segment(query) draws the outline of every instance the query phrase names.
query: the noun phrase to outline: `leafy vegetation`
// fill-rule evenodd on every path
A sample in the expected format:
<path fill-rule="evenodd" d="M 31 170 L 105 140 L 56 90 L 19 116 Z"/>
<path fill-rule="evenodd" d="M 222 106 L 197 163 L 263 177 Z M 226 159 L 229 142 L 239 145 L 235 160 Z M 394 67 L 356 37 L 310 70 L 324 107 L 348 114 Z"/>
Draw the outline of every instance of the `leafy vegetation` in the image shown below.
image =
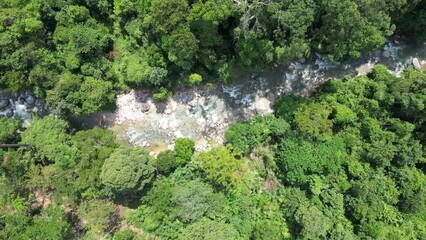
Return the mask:
<path fill-rule="evenodd" d="M 376 66 L 368 76 L 350 77 L 329 81 L 320 87 L 314 97 L 307 99 L 284 96 L 275 101 L 275 115 L 258 116 L 247 122 L 237 122 L 224 134 L 228 144 L 202 152 L 194 152 L 194 142 L 189 139 L 178 139 L 174 150 L 163 151 L 154 159 L 142 148 L 123 146 L 116 143 L 114 135 L 109 131 L 96 128 L 70 134 L 67 122 L 51 116 L 34 119 L 29 129 L 22 129 L 18 122 L 1 118 L 2 137 L 6 143 L 29 143 L 32 147 L 1 150 L 0 185 L 0 217 L 1 239 L 31 239 L 98 239 L 102 238 L 123 239 L 423 239 L 426 235 L 426 220 L 425 129 L 426 117 L 424 113 L 426 81 L 426 72 L 408 69 L 399 78 L 392 76 L 384 66 Z"/>
<path fill-rule="evenodd" d="M 72 130 L 63 116 L 91 114 L 112 106 L 117 92 L 142 87 L 152 87 L 154 101 L 165 101 L 175 88 L 219 81 L 226 83 L 248 70 L 261 70 L 273 62 L 283 63 L 298 58 L 310 58 L 314 52 L 323 53 L 329 60 L 342 60 L 348 57 L 356 57 L 383 44 L 384 38 L 394 33 L 413 34 L 424 39 L 426 1 L 346 0 L 278 0 L 274 1 L 248 0 L 62 0 L 54 1 L 32 0 L 0 0 L 0 88 L 13 92 L 31 90 L 38 96 L 45 99 L 53 113 L 43 118 L 35 117 L 29 126 L 7 118 L 0 118 L 0 144 L 22 144 L 22 148 L 0 148 L 0 239 L 238 239 L 426 239 L 426 72 L 409 69 L 396 78 L 383 66 L 376 66 L 367 76 L 351 77 L 327 81 L 310 99 L 283 95 L 275 101 L 274 115 L 257 116 L 249 121 L 234 123 L 225 133 L 226 144 L 199 152 L 195 152 L 195 142 L 187 138 L 177 139 L 173 150 L 167 150 L 154 157 L 141 148 L 128 146 L 117 142 L 113 133 L 97 127 L 87 130 Z"/>
<path fill-rule="evenodd" d="M 90 114 L 108 108 L 112 104 L 117 91 L 127 90 L 131 87 L 156 87 L 154 98 L 159 101 L 167 99 L 174 88 L 183 85 L 194 85 L 215 80 L 229 82 L 248 70 L 261 70 L 272 62 L 282 63 L 299 58 L 309 58 L 316 52 L 321 53 L 334 60 L 341 60 L 347 57 L 358 57 L 364 52 L 378 48 L 384 43 L 386 37 L 395 33 L 415 33 L 422 37 L 425 1 L 347 0 L 280 0 L 276 1 L 252 0 L 199 0 L 195 1 L 181 0 L 124 0 L 78 1 L 64 0 L 54 1 L 32 0 L 17 1 L 1 0 L 0 8 L 0 87 L 13 92 L 30 89 L 40 97 L 46 98 L 48 105 L 55 109 L 55 114 Z"/>

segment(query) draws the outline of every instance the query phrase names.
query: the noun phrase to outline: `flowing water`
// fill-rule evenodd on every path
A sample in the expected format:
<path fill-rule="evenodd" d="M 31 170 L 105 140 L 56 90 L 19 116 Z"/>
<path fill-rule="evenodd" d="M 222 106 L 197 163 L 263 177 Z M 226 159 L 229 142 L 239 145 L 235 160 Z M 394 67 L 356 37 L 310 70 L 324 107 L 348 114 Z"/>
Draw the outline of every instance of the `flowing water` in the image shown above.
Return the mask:
<path fill-rule="evenodd" d="M 33 93 L 29 92 L 15 93 L 14 94 L 3 91 L 0 90 L 0 117 L 10 117 L 14 119 L 22 121 L 24 125 L 29 124 L 28 120 L 32 119 L 32 114 L 44 110 L 44 101 L 40 99 L 36 99 Z"/>
<path fill-rule="evenodd" d="M 309 96 L 315 88 L 329 79 L 341 77 L 345 75 L 363 75 L 369 72 L 375 64 L 385 64 L 394 74 L 399 75 L 404 69 L 412 64 L 414 58 L 418 58 L 423 66 L 426 66 L 422 60 L 426 58 L 426 46 L 422 43 L 405 43 L 389 39 L 382 49 L 366 54 L 360 59 L 353 59 L 342 62 L 327 62 L 323 56 L 317 54 L 314 61 L 308 61 L 302 58 L 287 65 L 274 65 L 271 69 L 267 69 L 261 74 L 251 75 L 237 83 L 226 85 L 216 85 L 211 88 L 201 87 L 179 91 L 166 103 L 157 103 L 152 100 L 148 91 L 136 90 L 117 96 L 117 110 L 113 112 L 106 112 L 94 115 L 87 118 L 70 118 L 80 128 L 89 128 L 96 125 L 108 128 L 115 132 L 120 140 L 126 141 L 133 145 L 143 146 L 156 153 L 167 148 L 172 148 L 175 139 L 181 137 L 190 137 L 197 142 L 197 149 L 207 148 L 211 143 L 223 143 L 223 133 L 230 124 L 239 120 L 246 120 L 256 115 L 264 115 L 272 112 L 272 103 L 277 96 L 284 94 L 294 94 L 302 96 Z M 31 117 L 30 111 L 35 105 L 34 97 L 27 92 L 24 98 L 18 95 L 12 96 L 0 92 L 0 100 L 5 99 L 11 103 L 0 109 L 0 116 L 12 116 L 17 119 L 25 120 Z"/>

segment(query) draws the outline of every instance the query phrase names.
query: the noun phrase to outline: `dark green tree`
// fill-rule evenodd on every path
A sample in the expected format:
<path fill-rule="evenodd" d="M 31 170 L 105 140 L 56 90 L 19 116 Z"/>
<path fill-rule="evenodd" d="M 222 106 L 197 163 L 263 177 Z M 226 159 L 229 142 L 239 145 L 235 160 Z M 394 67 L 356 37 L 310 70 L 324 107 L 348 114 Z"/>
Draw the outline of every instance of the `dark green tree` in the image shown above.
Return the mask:
<path fill-rule="evenodd" d="M 174 150 L 176 154 L 176 162 L 178 166 L 180 166 L 184 165 L 191 160 L 191 158 L 194 152 L 195 142 L 192 140 L 188 138 L 178 138 L 175 143 L 175 145 Z"/>
<path fill-rule="evenodd" d="M 122 147 L 115 150 L 103 164 L 100 178 L 103 185 L 118 194 L 125 194 L 133 192 L 137 192 L 143 190 L 150 181 L 154 175 L 154 168 L 151 162 L 151 158 L 143 148 L 138 148 Z"/>

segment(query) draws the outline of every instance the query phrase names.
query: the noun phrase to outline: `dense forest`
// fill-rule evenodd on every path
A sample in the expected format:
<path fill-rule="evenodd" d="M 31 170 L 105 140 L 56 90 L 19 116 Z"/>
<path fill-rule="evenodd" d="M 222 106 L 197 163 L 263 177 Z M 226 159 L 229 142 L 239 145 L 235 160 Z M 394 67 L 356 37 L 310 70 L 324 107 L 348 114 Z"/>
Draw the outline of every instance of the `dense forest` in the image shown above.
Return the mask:
<path fill-rule="evenodd" d="M 120 91 L 135 87 L 150 87 L 156 90 L 154 96 L 157 100 L 166 99 L 174 88 L 212 81 L 228 82 L 249 71 L 261 70 L 273 62 L 282 63 L 298 58 L 310 57 L 315 53 L 325 54 L 330 60 L 339 60 L 349 57 L 359 57 L 363 52 L 380 47 L 385 41 L 385 37 L 396 32 L 407 35 L 417 34 L 421 40 L 425 23 L 426 1 L 413 0 L 240 0 L 10 0 L 0 0 L 0 88 L 14 92 L 31 88 L 38 96 L 46 99 L 57 115 L 76 114 L 90 114 L 113 106 L 116 91 Z"/>
<path fill-rule="evenodd" d="M 306 239 L 426 239 L 426 72 L 409 68 L 399 77 L 393 76 L 385 66 L 377 65 L 367 76 L 347 77 L 326 82 L 309 99 L 288 95 L 279 97 L 274 104 L 274 113 L 231 125 L 225 134 L 226 143 L 204 151 L 194 152 L 195 142 L 188 138 L 177 138 L 174 148 L 152 156 L 143 148 L 118 141 L 113 132 L 97 127 L 87 130 L 74 130 L 63 117 L 71 115 L 85 115 L 113 108 L 116 93 L 135 88 L 152 88 L 156 101 L 166 100 L 174 89 L 207 83 L 227 83 L 250 71 L 260 71 L 273 63 L 285 63 L 294 59 L 312 57 L 314 53 L 321 53 L 331 61 L 339 61 L 382 46 L 386 37 L 396 34 L 425 39 L 426 1 L 418 0 L 101 0 L 0 0 L 0 89 L 12 92 L 31 90 L 40 98 L 44 98 L 52 114 L 44 117 L 34 116 L 30 126 L 9 118 L 0 118 L 0 145 L 13 144 L 18 147 L 0 148 L 0 239 L 112 239 L 116 240 L 147 239 L 218 240 L 247 239 L 259 240 Z"/>
<path fill-rule="evenodd" d="M 126 146 L 117 142 L 112 132 L 98 128 L 70 133 L 67 122 L 51 116 L 34 119 L 29 129 L 23 130 L 19 122 L 6 118 L 0 118 L 0 143 L 23 143 L 31 146 L 0 151 L 2 162 L 0 170 L 0 239 L 108 239 L 312 239 L 426 239 L 426 161 L 425 157 L 426 131 L 426 72 L 409 69 L 399 78 L 393 77 L 384 66 L 377 66 L 369 75 L 355 78 L 350 77 L 329 81 L 320 88 L 314 97 L 307 99 L 286 95 L 275 102 L 275 115 L 259 116 L 248 122 L 240 122 L 231 126 L 225 134 L 227 144 L 207 151 L 194 153 L 194 142 L 186 138 L 176 140 L 175 149 L 162 152 L 154 159 L 143 148 Z"/>

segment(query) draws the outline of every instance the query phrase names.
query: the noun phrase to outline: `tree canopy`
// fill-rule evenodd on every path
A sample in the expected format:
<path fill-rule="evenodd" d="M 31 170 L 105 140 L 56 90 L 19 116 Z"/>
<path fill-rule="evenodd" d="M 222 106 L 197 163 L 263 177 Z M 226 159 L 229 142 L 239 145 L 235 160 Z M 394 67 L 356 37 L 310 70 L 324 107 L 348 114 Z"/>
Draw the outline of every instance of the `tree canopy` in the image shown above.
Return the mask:
<path fill-rule="evenodd" d="M 151 180 L 154 174 L 154 168 L 152 165 L 150 157 L 144 149 L 140 148 L 131 148 L 118 148 L 106 159 L 102 167 L 102 170 L 100 174 L 100 179 L 102 183 L 113 191 L 119 194 L 125 194 L 134 191 L 141 191 Z"/>
<path fill-rule="evenodd" d="M 261 71 L 273 64 L 321 55 L 334 61 L 356 58 L 383 45 L 385 38 L 395 34 L 425 40 L 426 8 L 425 0 L 144 0 L 0 0 L 0 90 L 14 93 L 29 91 L 46 102 L 49 115 L 35 117 L 26 124 L 7 118 L 0 118 L 0 143 L 26 147 L 0 149 L 0 239 L 216 239 L 220 240 L 241 239 L 426 239 L 426 71 L 407 68 L 397 78 L 384 66 L 375 66 L 368 75 L 330 80 L 318 87 L 311 97 L 279 96 L 274 103 L 274 113 L 231 124 L 224 134 L 225 144 L 212 144 L 204 151 L 196 151 L 194 139 L 176 138 L 174 149 L 164 151 L 155 156 L 142 147 L 134 147 L 117 140 L 113 132 L 97 127 L 88 130 L 76 129 L 65 119 L 71 116 L 88 115 L 112 109 L 116 95 L 134 88 L 152 89 L 154 101 L 168 100 L 174 89 L 208 83 L 226 84 L 244 74 Z"/>

